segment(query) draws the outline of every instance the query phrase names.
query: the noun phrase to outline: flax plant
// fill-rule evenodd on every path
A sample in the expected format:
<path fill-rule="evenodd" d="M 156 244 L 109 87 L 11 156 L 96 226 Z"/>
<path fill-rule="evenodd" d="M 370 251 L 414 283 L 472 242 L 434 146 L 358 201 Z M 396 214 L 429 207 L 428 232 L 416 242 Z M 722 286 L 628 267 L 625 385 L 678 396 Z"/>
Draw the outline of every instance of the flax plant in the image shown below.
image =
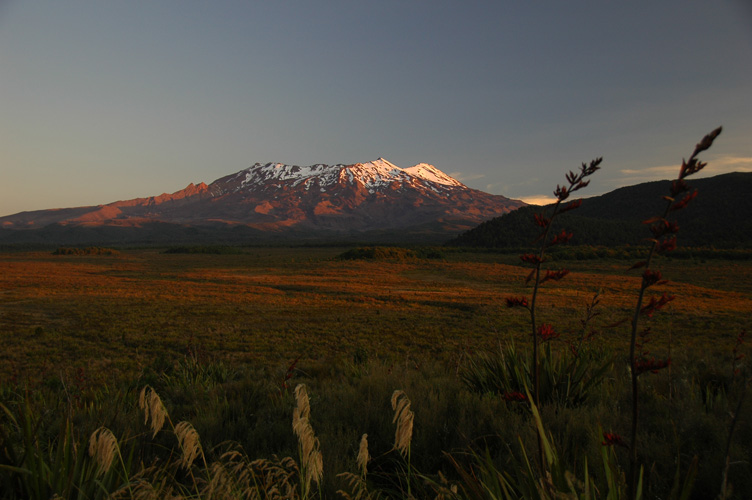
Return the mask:
<path fill-rule="evenodd" d="M 719 127 L 708 134 L 697 144 L 689 160 L 683 160 L 678 177 L 672 183 L 670 195 L 664 196 L 665 206 L 661 214 L 642 222 L 649 226 L 653 237 L 649 239 L 650 245 L 646 259 L 633 265 L 631 269 L 643 269 L 642 280 L 631 322 L 631 331 L 629 361 L 631 378 L 632 400 L 631 414 L 629 492 L 630 498 L 636 499 L 639 491 L 637 486 L 640 467 L 638 461 L 638 442 L 637 438 L 639 407 L 638 403 L 639 395 L 638 376 L 646 372 L 656 372 L 670 365 L 670 359 L 657 359 L 644 349 L 644 338 L 651 332 L 648 326 L 640 331 L 640 319 L 649 317 L 675 298 L 664 294 L 658 298 L 652 297 L 647 304 L 643 304 L 647 290 L 653 285 L 664 283 L 660 271 L 652 269 L 653 257 L 672 251 L 676 246 L 676 234 L 679 228 L 675 221 L 669 221 L 670 214 L 687 206 L 697 195 L 697 191 L 690 192 L 685 179 L 703 169 L 707 164 L 697 159 L 698 154 L 710 148 L 714 141 L 723 128 Z"/>
<path fill-rule="evenodd" d="M 583 163 L 578 174 L 571 171 L 566 175 L 567 184 L 563 186 L 558 185 L 553 193 L 557 200 L 550 210 L 550 215 L 545 214 L 535 214 L 535 223 L 542 229 L 536 241 L 540 245 L 537 254 L 524 254 L 520 257 L 524 264 L 532 265 L 532 269 L 526 279 L 526 283 L 533 282 L 533 288 L 530 300 L 524 297 L 513 297 L 507 298 L 507 306 L 512 307 L 518 306 L 523 307 L 529 311 L 533 352 L 532 370 L 533 386 L 533 399 L 536 406 L 540 406 L 540 345 L 542 341 L 548 340 L 556 335 L 551 324 L 539 324 L 536 314 L 536 306 L 540 288 L 546 281 L 559 281 L 569 273 L 566 269 L 556 271 L 548 270 L 542 274 L 546 251 L 549 247 L 567 242 L 574 236 L 564 230 L 560 233 L 550 238 L 554 220 L 559 214 L 578 208 L 581 204 L 581 200 L 577 200 L 564 204 L 571 194 L 587 186 L 590 180 L 584 180 L 598 170 L 603 158 L 598 157 L 588 164 Z M 538 443 L 538 464 L 544 469 L 543 444 L 539 436 Z"/>

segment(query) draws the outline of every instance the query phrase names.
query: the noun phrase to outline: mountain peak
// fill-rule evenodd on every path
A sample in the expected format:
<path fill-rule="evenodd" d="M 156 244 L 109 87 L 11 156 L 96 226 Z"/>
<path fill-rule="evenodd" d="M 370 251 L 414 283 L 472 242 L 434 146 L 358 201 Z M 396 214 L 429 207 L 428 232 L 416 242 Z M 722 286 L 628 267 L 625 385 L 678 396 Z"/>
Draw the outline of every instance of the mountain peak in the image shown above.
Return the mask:
<path fill-rule="evenodd" d="M 428 163 L 420 163 L 408 168 L 401 168 L 381 156 L 374 160 L 363 163 L 329 165 L 320 163 L 307 166 L 289 165 L 282 163 L 256 163 L 242 170 L 215 180 L 208 187 L 205 183 L 191 184 L 175 193 L 115 202 L 105 206 L 83 207 L 64 212 L 49 211 L 29 216 L 12 216 L 0 218 L 0 228 L 29 228 L 52 224 L 125 226 L 146 221 L 194 226 L 217 225 L 246 225 L 261 231 L 283 231 L 295 227 L 297 231 L 401 231 L 409 227 L 432 228 L 440 233 L 454 232 L 507 212 L 524 203 L 471 189 Z"/>
<path fill-rule="evenodd" d="M 314 181 L 322 190 L 342 181 L 362 184 L 370 192 L 383 190 L 393 183 L 413 183 L 417 180 L 430 183 L 437 189 L 463 188 L 463 184 L 430 164 L 422 163 L 406 169 L 402 168 L 381 157 L 364 163 L 330 165 L 318 164 L 307 166 L 288 165 L 281 163 L 256 163 L 252 166 L 235 174 L 236 183 L 234 189 L 253 189 L 259 186 L 278 186 L 282 184 L 288 184 L 295 187 L 301 184 L 310 187 Z"/>
<path fill-rule="evenodd" d="M 454 186 L 461 187 L 463 184 L 450 176 L 441 171 L 432 165 L 425 163 L 420 163 L 404 170 L 412 175 L 428 181 L 449 186 Z"/>

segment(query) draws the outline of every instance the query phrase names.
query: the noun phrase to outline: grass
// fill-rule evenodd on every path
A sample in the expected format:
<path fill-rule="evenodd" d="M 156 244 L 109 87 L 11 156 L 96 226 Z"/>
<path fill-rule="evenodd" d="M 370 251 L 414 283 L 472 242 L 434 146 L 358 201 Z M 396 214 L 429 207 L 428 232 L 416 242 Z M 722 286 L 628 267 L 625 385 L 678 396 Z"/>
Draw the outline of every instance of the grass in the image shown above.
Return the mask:
<path fill-rule="evenodd" d="M 208 465 L 192 465 L 196 481 L 209 480 L 213 465 L 228 453 L 228 440 L 243 448 L 225 466 L 240 467 L 240 461 L 258 473 L 283 466 L 290 481 L 298 477 L 284 457 L 299 457 L 291 424 L 294 402 L 291 387 L 305 382 L 311 398 L 311 423 L 321 447 L 324 474 L 320 485 L 309 483 L 307 491 L 334 498 L 337 491 L 398 497 L 409 488 L 416 497 L 434 496 L 435 489 L 456 487 L 470 499 L 472 490 L 456 467 L 492 475 L 506 469 L 513 484 L 524 476 L 522 451 L 535 449 L 536 430 L 524 405 L 462 383 L 462 374 L 503 342 L 514 341 L 521 352 L 527 341 L 524 315 L 507 309 L 503 298 L 523 294 L 526 269 L 506 263 L 508 256 L 449 251 L 444 259 L 338 260 L 344 249 L 254 249 L 238 254 L 164 254 L 156 250 L 125 250 L 114 256 L 53 256 L 47 253 L 0 254 L 2 350 L 0 399 L 23 431 L 17 439 L 35 452 L 35 468 L 55 470 L 54 457 L 68 457 L 83 482 L 95 479 L 97 464 L 72 449 L 87 450 L 89 435 L 102 426 L 113 431 L 122 449 L 120 463 L 98 480 L 113 492 L 136 474 L 167 475 L 186 488 L 184 472 L 139 469 L 136 464 L 180 456 L 180 442 L 163 432 L 152 439 L 137 410 L 137 393 L 145 384 L 156 387 L 176 422 L 190 422 L 200 439 Z M 752 492 L 749 473 L 752 413 L 747 404 L 738 411 L 739 391 L 731 373 L 731 353 L 740 330 L 749 327 L 751 261 L 675 261 L 665 259 L 660 266 L 675 281 L 666 286 L 680 298 L 669 304 L 670 312 L 653 318 L 654 328 L 671 333 L 672 371 L 644 380 L 641 438 L 647 498 L 663 496 L 672 488 L 677 465 L 683 479 L 695 455 L 701 457 L 693 489 L 696 499 L 717 496 L 731 421 L 728 411 L 738 414 L 728 456 L 732 457 L 728 478 L 738 499 Z M 556 455 L 560 480 L 567 470 L 603 490 L 609 487 L 597 429 L 626 429 L 627 369 L 618 361 L 579 404 L 541 404 L 540 416 Z M 622 260 L 568 261 L 572 273 L 560 282 L 548 283 L 537 304 L 542 321 L 556 321 L 563 338 L 548 343 L 555 352 L 565 349 L 564 340 L 577 338 L 585 304 L 600 290 L 598 333 L 592 342 L 608 358 L 624 356 L 625 330 L 600 328 L 628 312 L 639 280 L 626 274 Z M 395 450 L 390 396 L 399 388 L 410 398 L 415 430 L 408 457 Z M 370 459 L 365 482 L 353 476 L 361 435 L 367 434 Z M 625 466 L 629 459 L 623 449 L 612 449 L 608 458 Z M 669 348 L 667 334 L 654 339 L 658 353 Z M 42 477 L 35 488 L 50 493 Z M 25 403 L 25 388 L 33 389 L 33 398 Z M 44 475 L 61 484 L 62 478 Z"/>
<path fill-rule="evenodd" d="M 557 482 L 571 474 L 579 481 L 589 480 L 605 496 L 609 479 L 603 464 L 600 429 L 618 429 L 628 426 L 628 379 L 625 365 L 613 365 L 604 383 L 580 405 L 541 404 L 539 420 L 525 403 L 511 401 L 467 387 L 446 363 L 426 359 L 421 362 L 393 363 L 376 360 L 336 364 L 301 360 L 284 390 L 282 371 L 246 366 L 225 374 L 212 362 L 184 370 L 185 376 L 139 377 L 122 386 L 90 388 L 77 395 L 73 386 L 59 387 L 42 386 L 31 392 L 6 387 L 0 401 L 8 411 L 0 416 L 0 485 L 4 498 L 13 498 L 10 491 L 25 491 L 3 465 L 64 472 L 37 478 L 35 486 L 45 499 L 55 490 L 44 481 L 69 484 L 95 497 L 92 481 L 98 480 L 111 492 L 143 480 L 154 486 L 171 487 L 186 498 L 211 498 L 199 493 L 215 476 L 218 461 L 228 470 L 261 460 L 266 468 L 285 463 L 285 475 L 301 495 L 305 473 L 299 466 L 303 454 L 292 426 L 300 402 L 292 388 L 306 384 L 306 421 L 314 431 L 324 470 L 320 483 L 310 482 L 305 486 L 308 497 L 338 498 L 338 489 L 355 496 L 348 478 L 362 470 L 357 459 L 363 434 L 367 434 L 369 456 L 365 478 L 365 491 L 390 498 L 404 498 L 408 488 L 416 498 L 434 498 L 438 487 L 455 488 L 460 498 L 472 498 L 473 484 L 455 468 L 491 475 L 501 472 L 515 491 L 524 481 L 526 467 L 537 468 L 531 456 L 524 458 L 524 450 L 534 450 L 538 425 L 543 425 Z M 704 372 L 679 355 L 671 378 L 665 371 L 644 381 L 642 435 L 646 498 L 667 498 L 679 466 L 681 483 L 695 456 L 699 458 L 693 498 L 713 498 L 718 494 L 730 419 L 727 413 L 737 400 L 728 365 L 709 365 Z M 728 477 L 737 498 L 747 498 L 752 489 L 748 467 L 752 456 L 752 407 L 742 407 L 730 453 L 733 463 Z M 117 438 L 120 454 L 112 459 L 108 473 L 98 476 L 99 462 L 87 453 L 91 435 L 99 428 L 106 428 Z M 157 426 L 151 409 L 147 421 L 138 395 L 147 384 L 154 388 L 168 416 Z M 204 455 L 185 468 L 185 440 L 178 439 L 179 422 L 189 422 Z M 401 442 L 396 416 L 407 415 L 410 411 L 412 439 Z M 22 442 L 28 460 L 7 461 L 5 449 Z M 624 448 L 608 449 L 609 459 L 624 466 L 628 459 Z M 404 405 L 402 414 L 392 406 L 396 388 Z M 718 383 L 711 398 L 705 384 Z M 191 377 L 199 369 L 206 377 Z M 62 479 L 77 471 L 68 483 Z M 481 465 L 475 457 L 487 457 Z"/>
<path fill-rule="evenodd" d="M 26 378 L 55 378 L 83 367 L 90 382 L 113 382 L 118 376 L 129 377 L 153 368 L 171 366 L 192 349 L 205 359 L 279 367 L 302 354 L 305 360 L 333 359 L 346 360 L 358 353 L 379 358 L 419 358 L 427 354 L 449 361 L 457 360 L 467 352 L 495 349 L 500 339 L 524 340 L 524 317 L 504 308 L 503 297 L 525 293 L 525 268 L 490 260 L 488 254 L 448 253 L 445 260 L 342 261 L 336 259 L 346 248 L 255 248 L 236 255 L 164 254 L 157 250 L 123 250 L 116 256 L 53 256 L 48 253 L 0 254 L 0 333 L 4 347 L 0 357 L 0 380 Z M 667 286 L 677 296 L 668 313 L 654 319 L 659 327 L 673 330 L 672 348 L 714 357 L 748 324 L 748 311 L 752 310 L 752 261 L 704 261 L 661 262 L 664 274 L 675 280 Z M 602 290 L 601 318 L 605 324 L 627 312 L 640 279 L 626 274 L 624 261 L 600 260 L 567 264 L 572 271 L 565 281 L 549 284 L 538 305 L 543 322 L 555 319 L 565 335 L 575 333 L 583 306 L 597 289 Z M 619 347 L 624 334 L 607 330 L 599 340 L 606 346 Z"/>
<path fill-rule="evenodd" d="M 630 315 L 642 278 L 628 274 L 623 258 L 567 259 L 567 279 L 548 281 L 534 305 L 541 342 L 537 358 L 530 348 L 530 320 L 506 307 L 529 292 L 518 256 L 453 249 L 444 252 L 332 248 L 260 248 L 170 253 L 152 249 L 93 252 L 0 254 L 0 486 L 2 498 L 416 498 L 749 498 L 752 494 L 752 408 L 744 402 L 749 379 L 743 340 L 752 307 L 752 259 L 715 260 L 706 250 L 698 259 L 660 257 L 654 262 L 672 282 L 652 286 L 652 293 L 678 296 L 650 321 L 652 350 L 673 359 L 669 368 L 640 378 L 640 427 L 629 414 L 637 395 L 630 387 L 629 328 L 608 326 Z M 628 441 L 618 435 L 631 427 L 636 434 Z M 540 364 L 540 382 L 531 378 Z"/>

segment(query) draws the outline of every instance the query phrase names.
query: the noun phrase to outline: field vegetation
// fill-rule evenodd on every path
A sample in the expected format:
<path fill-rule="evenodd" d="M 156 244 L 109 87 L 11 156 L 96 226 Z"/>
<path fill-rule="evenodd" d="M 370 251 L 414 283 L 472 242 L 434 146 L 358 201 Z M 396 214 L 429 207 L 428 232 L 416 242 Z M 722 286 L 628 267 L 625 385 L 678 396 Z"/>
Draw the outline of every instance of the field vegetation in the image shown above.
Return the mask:
<path fill-rule="evenodd" d="M 377 359 L 417 359 L 426 355 L 455 363 L 470 353 L 495 348 L 501 342 L 526 340 L 525 318 L 504 306 L 506 296 L 525 293 L 527 269 L 515 264 L 519 255 L 442 249 L 444 258 L 339 258 L 354 253 L 350 248 L 246 248 L 230 254 L 166 253 L 160 249 L 124 250 L 113 256 L 55 256 L 49 252 L 0 254 L 0 333 L 4 339 L 0 369 L 3 379 L 39 381 L 83 368 L 92 381 L 112 383 L 152 369 L 165 370 L 194 350 L 204 359 L 276 368 L 302 355 L 301 361 L 346 361 L 357 355 Z M 673 330 L 673 349 L 678 352 L 695 349 L 705 357 L 722 356 L 747 323 L 752 304 L 752 262 L 704 257 L 700 259 L 663 259 L 664 274 L 673 278 L 664 288 L 677 296 L 667 313 L 655 318 L 659 325 Z M 571 272 L 566 280 L 549 285 L 539 307 L 563 326 L 562 331 L 578 332 L 583 307 L 599 289 L 602 323 L 615 322 L 630 304 L 640 278 L 626 273 L 630 261 L 606 258 L 565 261 Z M 600 346 L 617 349 L 623 344 L 623 333 L 607 331 L 597 339 Z"/>
<path fill-rule="evenodd" d="M 360 435 L 367 433 L 373 461 L 368 476 L 369 487 L 397 497 L 405 482 L 403 456 L 391 450 L 393 435 L 389 402 L 393 390 L 402 389 L 410 397 L 416 421 L 411 453 L 412 469 L 440 483 L 438 471 L 455 484 L 463 477 L 452 464 L 456 461 L 468 470 L 488 460 L 500 467 L 521 458 L 519 438 L 530 453 L 536 448 L 535 426 L 523 403 L 505 400 L 492 365 L 484 367 L 483 360 L 496 360 L 513 345 L 520 356 L 528 355 L 529 327 L 523 314 L 506 307 L 505 298 L 530 293 L 517 254 L 440 248 L 443 258 L 418 258 L 415 252 L 382 251 L 376 259 L 368 249 L 302 248 L 238 248 L 236 252 L 167 253 L 159 249 L 122 250 L 117 255 L 53 255 L 49 252 L 0 254 L 2 361 L 2 403 L 15 417 L 15 426 L 6 414 L 3 425 L 20 433 L 21 417 L 27 410 L 35 433 L 32 444 L 47 460 L 68 432 L 84 456 L 88 437 L 99 425 L 111 429 L 131 456 L 127 471 L 133 477 L 140 461 L 168 460 L 179 442 L 159 433 L 152 443 L 137 405 L 138 391 L 147 384 L 156 389 L 176 422 L 186 420 L 196 427 L 206 456 L 220 459 L 229 441 L 239 444 L 249 459 L 298 456 L 291 422 L 296 384 L 306 383 L 312 403 L 311 421 L 321 445 L 325 473 L 320 486 L 325 497 L 349 486 L 337 473 L 358 471 L 355 461 Z M 740 395 L 733 370 L 737 337 L 748 327 L 752 300 L 752 261 L 714 258 L 706 253 L 702 257 L 662 258 L 659 266 L 672 282 L 661 286 L 678 297 L 652 323 L 661 334 L 652 340 L 654 352 L 671 353 L 672 366 L 649 381 L 650 400 L 642 411 L 653 441 L 649 448 L 650 493 L 669 490 L 678 463 L 684 475 L 696 454 L 701 468 L 693 489 L 697 498 L 718 491 L 732 407 Z M 561 336 L 547 346 L 555 353 L 580 340 L 586 307 L 598 292 L 597 316 L 590 324 L 597 333 L 585 342 L 599 365 L 617 360 L 575 406 L 565 400 L 541 402 L 541 414 L 563 460 L 580 464 L 571 472 L 581 474 L 585 456 L 594 480 L 603 482 L 598 427 L 627 430 L 626 328 L 605 328 L 628 312 L 641 278 L 626 273 L 628 261 L 611 256 L 599 257 L 588 250 L 588 259 L 562 260 L 570 270 L 567 279 L 547 284 L 538 304 L 540 317 L 556 324 Z M 739 415 L 732 452 L 731 480 L 739 499 L 752 490 L 748 480 L 752 415 L 746 405 Z M 413 474 L 414 496 L 436 496 L 426 480 Z M 113 472 L 112 492 L 125 484 L 125 473 Z M 621 449 L 615 452 L 625 467 L 629 460 Z M 199 464 L 207 478 L 215 473 Z"/>
<path fill-rule="evenodd" d="M 561 247 L 568 233 L 547 231 L 557 213 L 574 207 L 563 203 L 534 220 L 542 234 L 536 246 L 508 253 L 458 248 L 220 247 L 121 249 L 117 252 L 21 252 L 0 254 L 0 495 L 4 498 L 548 498 L 752 498 L 752 409 L 746 398 L 750 381 L 746 341 L 752 307 L 752 261 L 743 251 L 718 253 L 706 248 L 671 252 L 674 230 L 666 214 L 649 222 L 653 249 L 578 247 Z M 556 191 L 561 203 L 585 184 L 600 162 L 595 160 Z M 681 173 L 701 168 L 695 157 L 707 139 L 700 143 Z M 672 192 L 665 213 L 685 201 Z"/>

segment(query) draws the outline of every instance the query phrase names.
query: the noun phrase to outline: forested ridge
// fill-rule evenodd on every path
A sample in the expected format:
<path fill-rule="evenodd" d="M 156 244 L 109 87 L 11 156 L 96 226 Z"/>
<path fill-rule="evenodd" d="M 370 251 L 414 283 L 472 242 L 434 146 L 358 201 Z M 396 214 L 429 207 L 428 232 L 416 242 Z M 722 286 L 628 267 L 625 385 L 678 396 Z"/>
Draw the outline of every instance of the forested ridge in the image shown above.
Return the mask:
<path fill-rule="evenodd" d="M 698 191 L 697 197 L 686 209 L 676 213 L 676 219 L 680 225 L 679 244 L 683 246 L 729 248 L 752 248 L 752 173 L 733 172 L 709 178 L 693 180 L 690 186 Z M 571 245 L 593 245 L 614 246 L 638 244 L 650 234 L 641 222 L 650 217 L 663 202 L 662 196 L 669 191 L 670 181 L 656 181 L 621 188 L 599 196 L 584 199 L 580 207 L 557 218 L 554 231 L 566 230 L 573 233 Z M 452 246 L 502 248 L 523 247 L 531 245 L 538 234 L 538 228 L 531 222 L 535 214 L 545 211 L 547 207 L 529 205 L 483 223 L 447 243 Z"/>

